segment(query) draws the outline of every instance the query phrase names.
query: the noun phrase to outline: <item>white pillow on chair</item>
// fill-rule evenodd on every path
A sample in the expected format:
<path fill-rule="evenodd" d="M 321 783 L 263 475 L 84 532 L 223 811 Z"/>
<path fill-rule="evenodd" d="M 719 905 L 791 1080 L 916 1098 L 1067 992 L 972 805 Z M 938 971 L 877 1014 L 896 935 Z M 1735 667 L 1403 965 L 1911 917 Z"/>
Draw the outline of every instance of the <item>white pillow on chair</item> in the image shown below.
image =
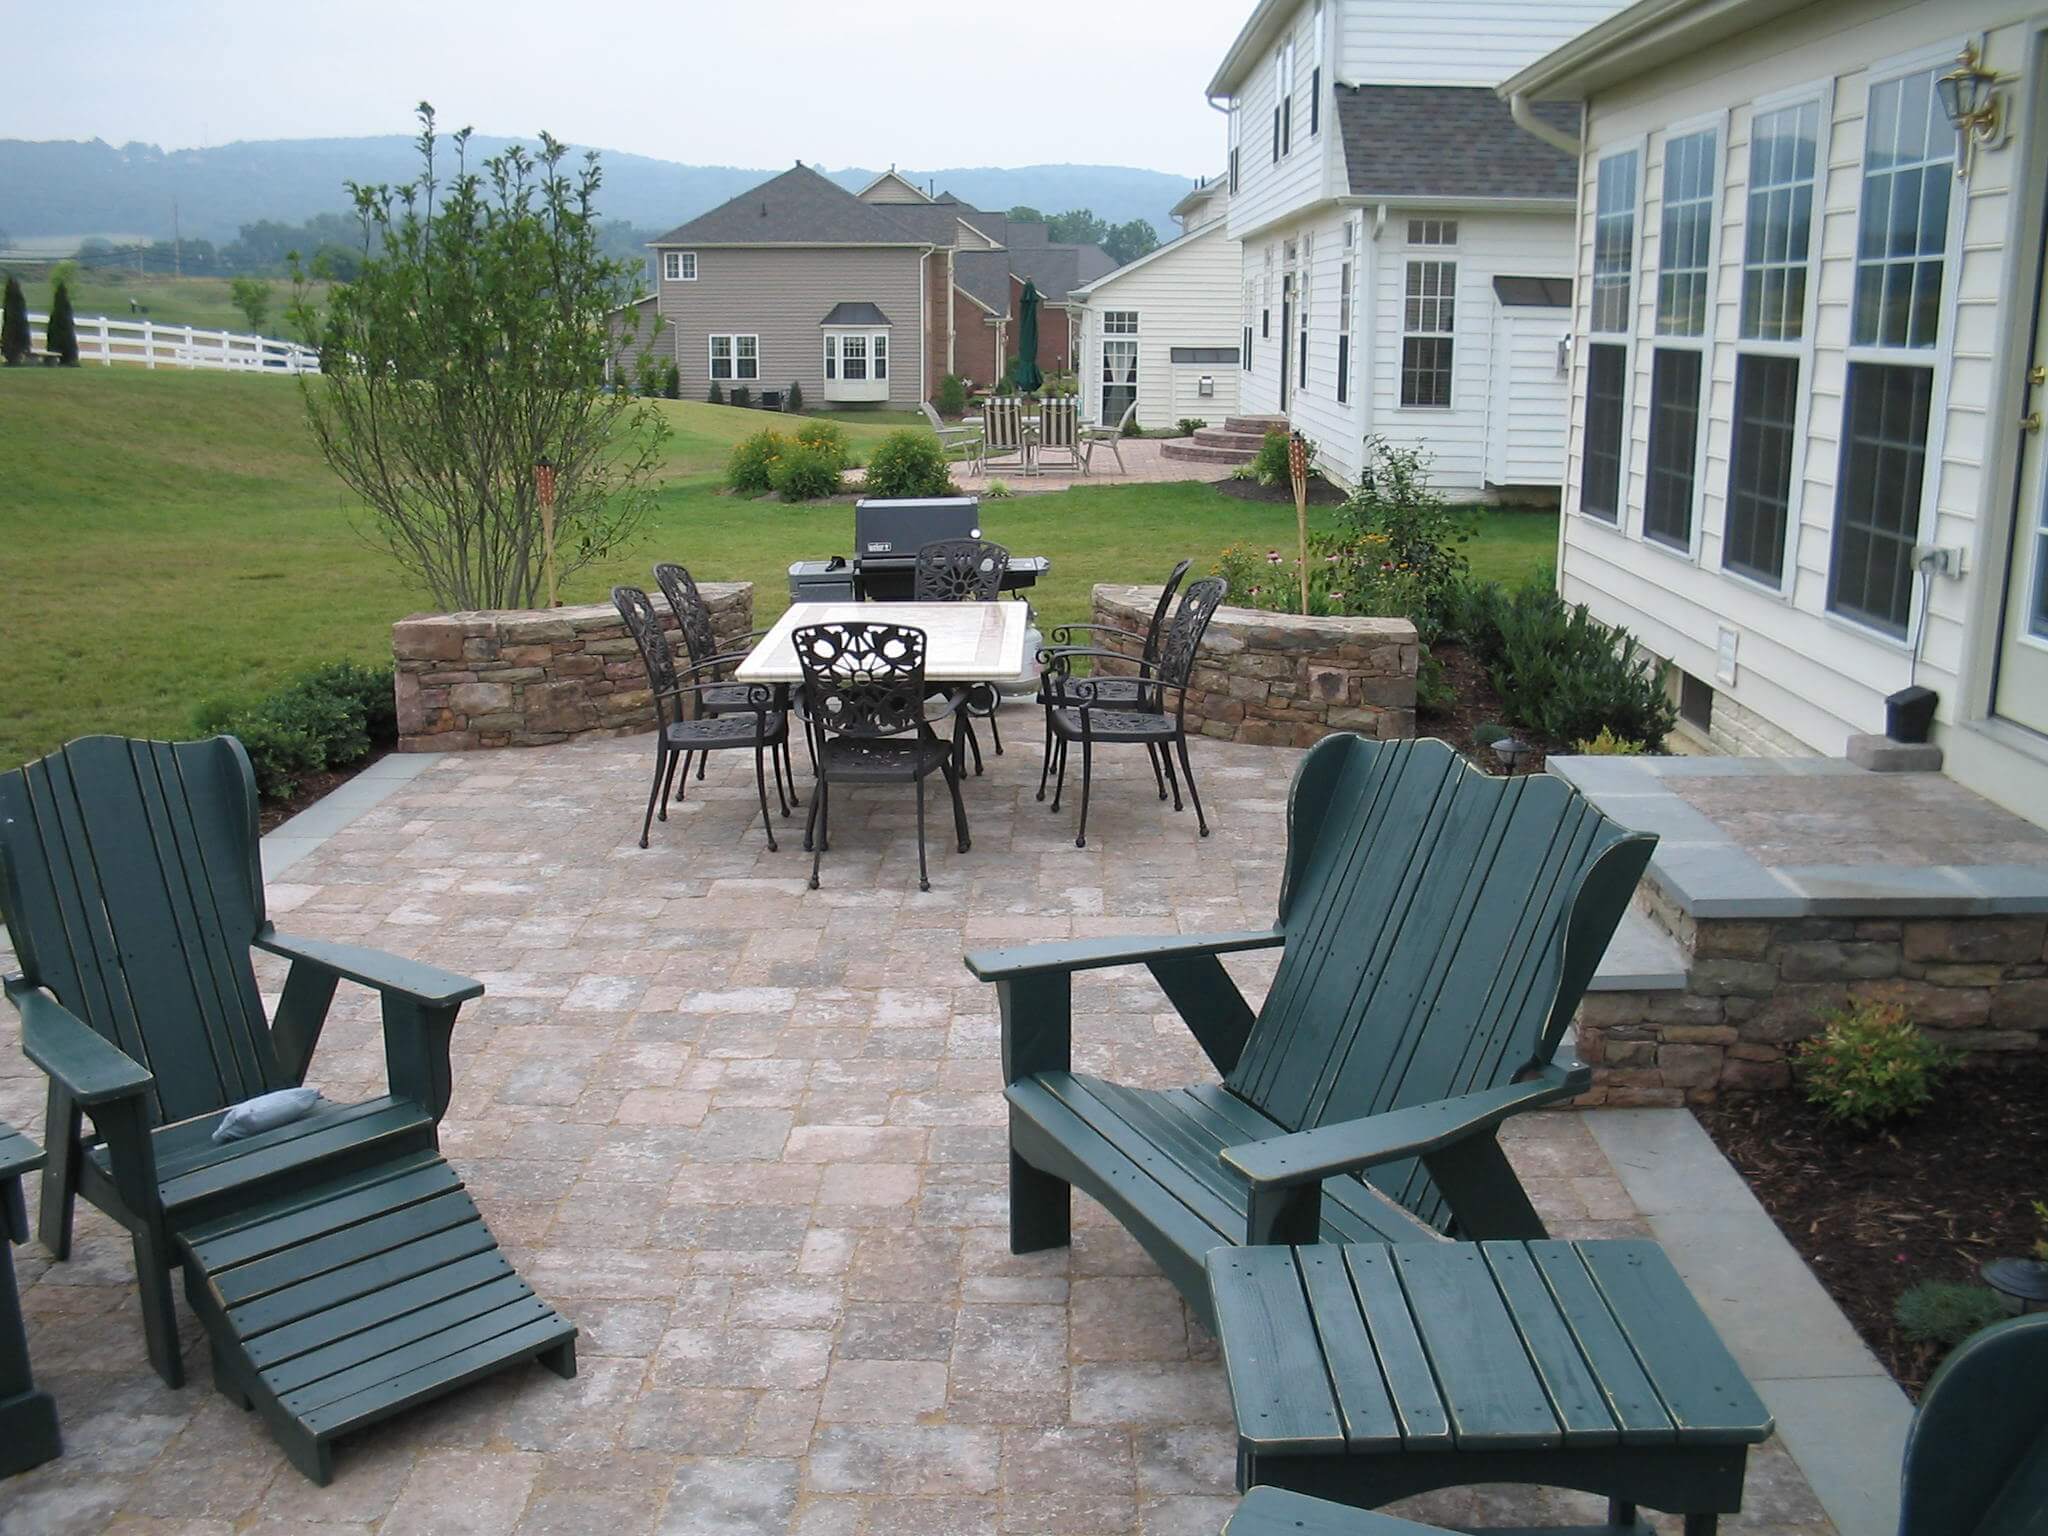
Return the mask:
<path fill-rule="evenodd" d="M 319 1100 L 318 1090 L 308 1087 L 297 1087 L 260 1095 L 244 1101 L 231 1108 L 213 1132 L 211 1139 L 218 1144 L 246 1138 L 301 1118 L 311 1111 Z"/>

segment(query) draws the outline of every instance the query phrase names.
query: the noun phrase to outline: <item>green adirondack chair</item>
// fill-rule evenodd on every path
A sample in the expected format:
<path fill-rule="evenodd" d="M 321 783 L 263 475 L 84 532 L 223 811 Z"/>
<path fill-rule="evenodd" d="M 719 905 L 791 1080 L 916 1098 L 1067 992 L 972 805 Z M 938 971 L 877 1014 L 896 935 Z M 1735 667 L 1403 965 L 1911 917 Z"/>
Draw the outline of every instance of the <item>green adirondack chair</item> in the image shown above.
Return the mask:
<path fill-rule="evenodd" d="M 1967 1340 L 1940 1366 L 1923 1396 L 1908 1437 L 1903 1466 L 1899 1536 L 2039 1536 L 2048 1530 L 2048 1314 L 2036 1314 L 1993 1325 Z M 1267 1486 L 1249 1491 L 1225 1529 L 1225 1536 L 1422 1536 L 1437 1529 Z"/>
<path fill-rule="evenodd" d="M 437 1127 L 451 1096 L 450 1037 L 460 1005 L 484 992 L 481 982 L 365 948 L 279 934 L 265 917 L 253 773 L 240 743 L 229 737 L 179 744 L 91 736 L 0 777 L 0 910 L 22 969 L 4 985 L 20 1015 L 24 1053 L 50 1077 L 40 1237 L 58 1259 L 69 1256 L 75 1197 L 86 1198 L 132 1233 L 148 1356 L 166 1384 L 183 1384 L 169 1270 L 182 1262 L 189 1295 L 211 1337 L 216 1384 L 247 1406 L 261 1407 L 300 1467 L 324 1482 L 329 1438 L 515 1359 L 536 1358 L 572 1375 L 574 1330 L 512 1276 L 470 1199 L 438 1155 Z M 252 1097 L 303 1083 L 336 986 L 345 979 L 380 993 L 389 1094 L 355 1105 L 319 1101 L 304 1117 L 235 1142 L 211 1138 L 225 1111 Z M 266 1021 L 251 961 L 252 946 L 292 961 L 275 1016 Z"/>
<path fill-rule="evenodd" d="M 1438 741 L 1375 742 L 1349 735 L 1325 738 L 1301 762 L 1290 794 L 1288 850 L 1275 927 L 1204 936 L 1094 939 L 966 955 L 968 969 L 998 986 L 1010 1127 L 1011 1243 L 1017 1253 L 1068 1242 L 1071 1185 L 1087 1191 L 1131 1229 L 1206 1322 L 1213 1321 L 1202 1256 L 1218 1244 L 1409 1240 L 1446 1232 L 1473 1238 L 1540 1238 L 1544 1230 L 1493 1136 L 1502 1119 L 1582 1092 L 1591 1072 L 1558 1050 L 1570 1020 L 1647 863 L 1655 839 L 1617 826 L 1562 781 L 1547 775 L 1489 778 Z M 1071 1071 L 1071 986 L 1076 971 L 1146 964 L 1224 1080 L 1163 1093 L 1121 1085 Z M 1254 1014 L 1218 957 L 1273 946 L 1284 950 L 1274 985 Z"/>

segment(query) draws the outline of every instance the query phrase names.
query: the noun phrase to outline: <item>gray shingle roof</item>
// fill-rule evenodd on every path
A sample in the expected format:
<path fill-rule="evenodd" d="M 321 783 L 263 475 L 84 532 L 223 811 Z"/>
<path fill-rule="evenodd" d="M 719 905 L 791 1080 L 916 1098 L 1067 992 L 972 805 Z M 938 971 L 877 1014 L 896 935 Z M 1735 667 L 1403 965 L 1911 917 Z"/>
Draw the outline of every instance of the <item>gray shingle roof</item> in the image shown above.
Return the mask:
<path fill-rule="evenodd" d="M 955 284 L 1000 316 L 1007 313 L 1009 301 L 1009 253 L 1001 250 L 984 251 L 962 250 L 953 255 Z"/>
<path fill-rule="evenodd" d="M 806 166 L 800 165 L 756 186 L 652 242 L 656 246 L 694 245 L 829 244 L 929 244 L 914 228 L 853 195 Z"/>
<path fill-rule="evenodd" d="M 1340 85 L 1333 91 L 1352 196 L 1500 199 L 1556 199 L 1569 203 L 1577 198 L 1577 162 L 1514 124 L 1506 105 L 1490 87 Z M 1542 121 L 1568 134 L 1579 131 L 1580 109 L 1575 102 L 1535 103 L 1533 111 Z"/>
<path fill-rule="evenodd" d="M 883 311 L 873 303 L 864 301 L 849 301 L 836 304 L 820 322 L 821 326 L 889 326 L 891 322 Z"/>

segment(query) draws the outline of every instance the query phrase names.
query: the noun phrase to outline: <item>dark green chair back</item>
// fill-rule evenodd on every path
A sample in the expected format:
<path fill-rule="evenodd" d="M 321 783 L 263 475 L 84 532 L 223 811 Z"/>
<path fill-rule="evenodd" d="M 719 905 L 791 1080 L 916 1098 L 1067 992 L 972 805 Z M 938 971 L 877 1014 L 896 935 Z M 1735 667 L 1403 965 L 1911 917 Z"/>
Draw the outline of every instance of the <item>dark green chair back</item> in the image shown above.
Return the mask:
<path fill-rule="evenodd" d="M 1544 774 L 1499 778 L 1480 773 L 1439 740 L 1379 742 L 1349 735 L 1320 742 L 1300 767 L 1290 800 L 1290 845 L 1279 909 L 1287 944 L 1273 985 L 1228 1085 L 1234 1092 L 1291 1130 L 1362 1117 L 1507 1084 L 1551 1059 L 1648 861 L 1656 839 L 1623 829 L 1561 780 Z M 1418 1162 L 1375 1170 L 1370 1182 L 1426 1220 L 1441 1226 L 1448 1215 Z"/>
<path fill-rule="evenodd" d="M 2035 1314 L 1996 1324 L 1965 1340 L 1941 1365 L 1925 1390 L 1909 1435 L 1904 1456 L 1900 1536 L 2035 1536 L 2048 1531 L 2048 1314 Z"/>
<path fill-rule="evenodd" d="M 48 988 L 63 1005 L 155 1075 L 152 1108 L 162 1124 L 202 1114 L 289 1084 L 276 1059 L 250 961 L 250 941 L 264 918 L 254 780 L 242 745 L 230 737 L 176 744 L 95 735 L 0 776 L 0 909 L 28 983 Z"/>

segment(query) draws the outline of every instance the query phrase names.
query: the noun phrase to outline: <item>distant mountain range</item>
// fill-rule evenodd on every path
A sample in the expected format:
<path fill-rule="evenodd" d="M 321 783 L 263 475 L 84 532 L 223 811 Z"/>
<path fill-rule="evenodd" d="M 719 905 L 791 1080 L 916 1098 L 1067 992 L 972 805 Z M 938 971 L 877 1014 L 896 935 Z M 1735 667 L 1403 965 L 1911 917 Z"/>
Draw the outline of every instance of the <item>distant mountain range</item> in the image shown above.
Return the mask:
<path fill-rule="evenodd" d="M 0 243 L 60 235 L 137 234 L 169 239 L 175 222 L 185 238 L 232 239 L 241 225 L 265 219 L 292 222 L 349 207 L 344 181 L 402 183 L 416 174 L 418 160 L 410 138 L 391 136 L 253 141 L 166 153 L 153 145 L 74 141 L 0 140 Z M 1173 230 L 1168 211 L 1191 185 L 1187 178 L 1128 166 L 1039 165 L 1016 168 L 976 167 L 901 171 L 905 177 L 994 211 L 1027 204 L 1049 214 L 1084 207 L 1113 224 L 1144 217 L 1165 238 Z M 690 165 L 617 151 L 601 151 L 605 182 L 599 199 L 603 217 L 665 230 L 717 205 L 779 170 Z M 877 172 L 847 167 L 825 173 L 852 190 L 864 186 Z M 469 151 L 478 159 L 504 149 L 515 140 L 476 135 Z"/>

